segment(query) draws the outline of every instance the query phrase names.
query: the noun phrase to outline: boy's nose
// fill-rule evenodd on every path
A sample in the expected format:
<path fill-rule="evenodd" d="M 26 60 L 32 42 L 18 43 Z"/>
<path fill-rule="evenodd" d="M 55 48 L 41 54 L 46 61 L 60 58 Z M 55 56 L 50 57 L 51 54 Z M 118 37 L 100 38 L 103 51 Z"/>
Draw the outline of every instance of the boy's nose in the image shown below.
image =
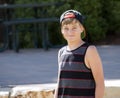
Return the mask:
<path fill-rule="evenodd" d="M 71 29 L 68 30 L 69 33 L 73 33 L 73 30 Z"/>

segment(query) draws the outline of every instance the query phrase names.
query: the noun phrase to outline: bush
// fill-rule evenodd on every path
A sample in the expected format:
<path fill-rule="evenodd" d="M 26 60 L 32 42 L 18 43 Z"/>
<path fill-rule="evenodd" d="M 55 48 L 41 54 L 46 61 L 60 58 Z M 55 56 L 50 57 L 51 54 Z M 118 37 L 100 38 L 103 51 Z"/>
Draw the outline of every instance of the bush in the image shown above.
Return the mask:
<path fill-rule="evenodd" d="M 116 34 L 120 32 L 120 17 L 120 11 L 117 9 L 120 9 L 120 1 L 116 0 L 82 0 L 78 1 L 70 0 L 57 0 L 57 2 L 64 2 L 64 4 L 59 7 L 51 6 L 51 7 L 46 9 L 46 10 L 48 13 L 47 17 L 51 17 L 53 16 L 60 17 L 61 14 L 65 11 L 69 9 L 74 9 L 80 11 L 86 18 L 84 22 L 84 25 L 86 29 L 87 33 L 89 33 L 90 37 L 90 38 L 92 41 L 93 42 L 99 41 L 105 38 L 106 38 L 106 36 L 109 32 L 116 33 Z M 49 23 L 49 38 L 50 42 L 54 45 L 62 44 L 66 43 L 61 34 L 60 29 L 60 24 L 58 23 Z M 34 11 L 29 11 L 29 8 L 24 11 L 24 12 L 19 9 L 16 10 L 16 16 L 23 17 L 29 17 L 34 16 Z M 30 0 L 17 0 L 14 2 L 18 4 L 23 3 L 43 3 L 43 1 L 44 0 L 36 0 L 38 1 Z M 46 0 L 45 2 L 47 3 L 52 2 L 56 2 L 56 0 Z M 28 33 L 27 35 L 27 39 L 29 39 L 30 35 Z M 41 14 L 39 11 L 39 16 L 40 18 Z M 25 11 L 25 15 L 24 13 Z"/>
<path fill-rule="evenodd" d="M 109 34 L 109 33 L 114 35 L 115 34 L 119 34 L 120 32 L 120 9 L 119 11 L 120 7 L 120 1 L 118 0 L 110 0 L 109 3 L 109 5 L 105 4 L 109 7 L 106 8 L 107 16 L 106 14 L 106 19 L 108 23 L 109 27 L 109 29 L 107 33 Z"/>
<path fill-rule="evenodd" d="M 101 4 L 100 0 L 80 0 L 82 1 L 75 2 L 74 6 L 75 4 L 74 9 L 75 9 L 79 11 L 84 15 L 85 15 L 86 19 L 85 20 L 85 24 L 84 24 L 86 28 L 87 34 L 88 32 L 92 41 L 93 42 L 98 41 L 104 38 L 105 38 L 106 32 L 106 30 L 104 26 L 106 25 L 106 23 L 104 19 L 104 18 L 101 17 L 102 13 L 101 8 L 102 7 Z"/>

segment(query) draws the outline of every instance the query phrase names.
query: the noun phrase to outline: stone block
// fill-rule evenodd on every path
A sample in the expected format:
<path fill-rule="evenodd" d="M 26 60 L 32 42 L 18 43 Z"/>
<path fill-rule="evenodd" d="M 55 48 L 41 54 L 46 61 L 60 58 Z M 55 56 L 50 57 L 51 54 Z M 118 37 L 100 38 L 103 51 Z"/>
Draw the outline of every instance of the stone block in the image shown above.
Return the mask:
<path fill-rule="evenodd" d="M 25 85 L 19 85 L 12 88 L 10 92 L 0 92 L 0 98 L 8 98 L 9 95 L 10 97 L 11 98 L 53 98 L 54 96 L 54 92 L 56 85 L 54 82 L 53 84 L 51 83 L 49 84 L 41 84 Z M 120 98 L 120 80 L 113 80 L 109 81 L 105 81 L 105 91 L 104 98 Z"/>
<path fill-rule="evenodd" d="M 9 94 L 9 92 L 5 91 L 0 91 L 0 98 L 8 98 Z"/>
<path fill-rule="evenodd" d="M 37 84 L 39 85 L 27 85 L 17 86 L 12 89 L 10 93 L 10 98 L 53 98 L 54 96 L 54 89 L 56 84 L 39 84 L 41 85 Z"/>

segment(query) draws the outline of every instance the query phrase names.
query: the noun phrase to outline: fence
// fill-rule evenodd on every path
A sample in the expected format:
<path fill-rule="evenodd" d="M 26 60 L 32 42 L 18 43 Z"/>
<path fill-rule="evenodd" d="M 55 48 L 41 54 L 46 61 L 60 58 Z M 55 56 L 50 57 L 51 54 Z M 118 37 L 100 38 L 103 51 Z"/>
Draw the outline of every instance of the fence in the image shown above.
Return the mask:
<path fill-rule="evenodd" d="M 49 34 L 48 29 L 48 23 L 51 22 L 58 22 L 59 18 L 55 17 L 48 17 L 48 14 L 47 9 L 49 9 L 49 7 L 56 6 L 57 6 L 57 7 L 62 5 L 63 3 L 58 2 L 60 3 L 53 2 L 55 3 L 49 3 L 33 4 L 8 4 L 0 5 L 0 9 L 4 9 L 4 10 L 6 14 L 6 15 L 5 19 L 1 19 L 1 23 L 4 27 L 5 28 L 4 32 L 4 36 L 3 45 L 0 49 L 0 51 L 3 51 L 7 49 L 9 45 L 9 37 L 10 33 L 12 35 L 13 49 L 17 52 L 19 52 L 19 34 L 18 34 L 20 30 L 19 28 L 18 30 L 19 25 L 22 24 L 31 24 L 33 25 L 32 29 L 33 27 L 34 46 L 37 47 L 38 47 L 38 42 L 37 37 L 38 35 L 36 34 L 40 33 L 42 38 L 42 47 L 46 50 L 48 49 L 51 44 L 50 45 L 49 39 L 48 32 Z M 31 8 L 33 9 L 35 14 L 34 15 L 32 18 L 18 18 L 14 16 L 14 10 L 17 8 Z M 38 12 L 41 12 L 42 16 L 40 17 L 39 18 Z M 41 28 L 41 31 L 38 29 Z M 11 16 L 10 18 L 8 17 Z M 24 31 L 26 30 L 21 30 Z"/>

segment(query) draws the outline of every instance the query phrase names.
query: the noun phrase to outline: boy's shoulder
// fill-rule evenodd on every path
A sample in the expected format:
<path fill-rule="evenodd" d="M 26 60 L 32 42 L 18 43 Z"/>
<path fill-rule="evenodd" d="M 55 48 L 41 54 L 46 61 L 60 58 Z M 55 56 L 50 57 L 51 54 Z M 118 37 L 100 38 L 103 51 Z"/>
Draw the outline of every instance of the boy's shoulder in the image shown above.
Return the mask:
<path fill-rule="evenodd" d="M 64 53 L 62 52 L 66 50 L 66 46 L 64 46 L 60 48 L 58 52 L 60 53 L 58 54 L 60 54 Z"/>

